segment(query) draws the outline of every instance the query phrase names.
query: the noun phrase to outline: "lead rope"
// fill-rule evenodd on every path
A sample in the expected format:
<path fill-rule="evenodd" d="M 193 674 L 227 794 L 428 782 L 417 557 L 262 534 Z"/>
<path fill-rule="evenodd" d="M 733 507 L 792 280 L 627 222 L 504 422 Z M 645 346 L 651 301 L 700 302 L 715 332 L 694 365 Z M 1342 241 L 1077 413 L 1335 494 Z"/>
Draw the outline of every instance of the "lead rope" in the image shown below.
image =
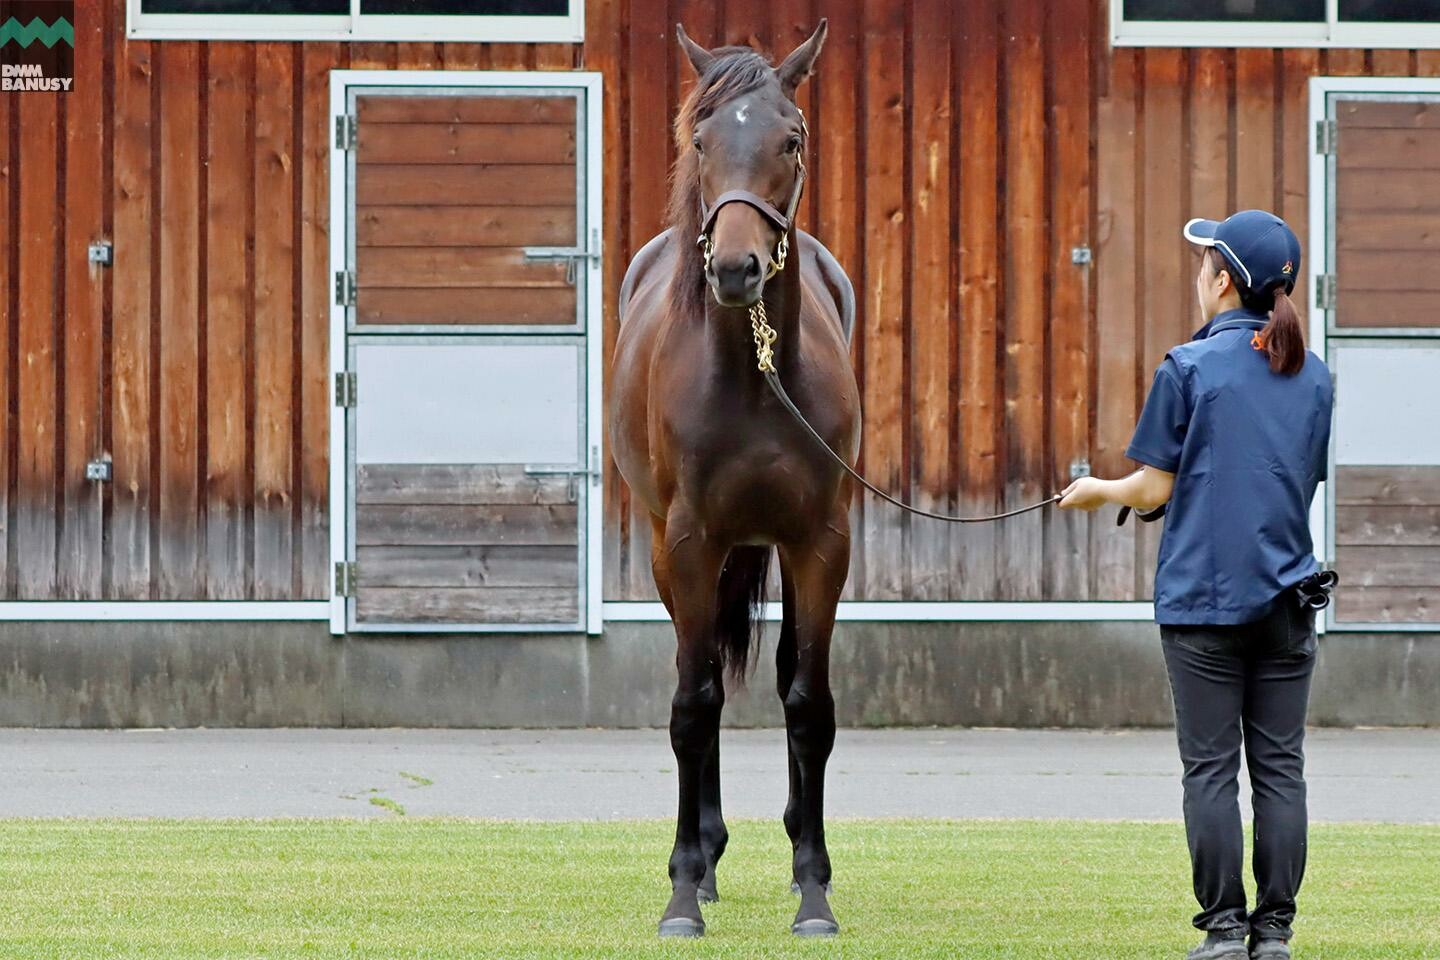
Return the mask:
<path fill-rule="evenodd" d="M 774 345 L 778 337 L 777 331 L 769 325 L 763 297 L 749 308 L 758 368 L 775 396 L 819 446 L 848 474 L 868 490 L 888 502 L 916 515 L 952 523 L 978 523 L 995 521 L 1037 510 L 1061 500 L 1058 494 L 1037 503 L 1004 513 L 979 517 L 966 517 L 935 513 L 906 504 L 870 483 L 837 454 L 812 426 L 784 390 L 774 364 Z M 772 278 L 785 266 L 788 250 L 788 232 L 783 234 L 776 253 L 770 264 L 766 280 Z M 707 241 L 705 251 L 708 265 L 709 245 Z"/>
<path fill-rule="evenodd" d="M 807 420 L 785 391 L 774 364 L 774 347 L 779 333 L 769 324 L 763 297 L 749 308 L 758 369 L 779 401 L 830 458 L 865 488 L 882 499 L 915 515 L 953 523 L 978 523 L 995 521 L 1034 511 L 1059 501 L 1063 498 L 1058 494 L 1034 504 L 1006 512 L 988 516 L 968 517 L 934 513 L 907 504 L 874 486 L 837 454 Z M 805 175 L 803 161 L 797 161 L 797 181 L 775 253 L 768 266 L 766 281 L 785 268 L 789 244 L 789 228 L 793 223 Z M 713 250 L 707 230 L 701 233 L 698 242 L 708 271 Z M 801 114 L 802 126 L 808 140 L 808 129 Z"/>

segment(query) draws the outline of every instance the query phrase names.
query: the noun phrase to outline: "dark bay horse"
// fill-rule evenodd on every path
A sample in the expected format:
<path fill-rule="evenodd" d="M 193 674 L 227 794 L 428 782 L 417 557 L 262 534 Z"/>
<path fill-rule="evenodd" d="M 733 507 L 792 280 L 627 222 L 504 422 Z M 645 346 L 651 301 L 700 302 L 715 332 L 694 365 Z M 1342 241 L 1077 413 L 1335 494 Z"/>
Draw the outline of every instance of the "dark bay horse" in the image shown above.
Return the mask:
<path fill-rule="evenodd" d="M 826 22 L 776 68 L 748 47 L 705 50 L 676 30 L 699 80 L 679 112 L 668 230 L 649 242 L 631 262 L 621 289 L 621 325 L 609 385 L 609 435 L 616 463 L 635 496 L 652 514 L 652 576 L 676 629 L 678 678 L 669 728 L 680 779 L 677 830 L 669 867 L 673 893 L 658 927 L 663 936 L 700 936 L 704 930 L 699 903 L 717 898 L 715 869 L 728 840 L 721 812 L 718 736 L 727 675 L 740 684 L 763 621 L 764 587 L 773 549 L 779 556 L 784 612 L 776 656 L 789 756 L 789 796 L 782 820 L 793 845 L 793 878 L 802 899 L 792 930 L 799 935 L 830 935 L 839 930 L 827 900 L 831 869 L 823 832 L 824 770 L 835 739 L 835 711 L 827 671 L 836 606 L 848 573 L 850 482 L 781 407 L 757 369 L 753 306 L 774 330 L 774 369 L 809 422 L 847 462 L 854 463 L 860 432 L 859 393 L 847 352 L 855 300 L 849 279 L 820 242 L 793 227 L 793 215 L 803 183 L 807 128 L 793 97 L 811 72 L 826 35 Z"/>

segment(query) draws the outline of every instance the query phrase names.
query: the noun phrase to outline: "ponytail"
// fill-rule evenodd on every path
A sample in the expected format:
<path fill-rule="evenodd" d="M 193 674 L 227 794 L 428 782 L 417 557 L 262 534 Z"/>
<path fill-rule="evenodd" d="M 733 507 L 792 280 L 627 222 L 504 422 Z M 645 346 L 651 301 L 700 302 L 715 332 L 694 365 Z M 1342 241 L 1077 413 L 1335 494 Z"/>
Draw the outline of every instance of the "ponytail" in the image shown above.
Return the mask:
<path fill-rule="evenodd" d="M 1269 359 L 1269 365 L 1273 372 L 1285 375 L 1293 375 L 1300 372 L 1305 362 L 1305 342 L 1298 312 L 1281 284 L 1272 288 L 1273 303 L 1268 323 L 1259 333 L 1259 339 Z"/>
<path fill-rule="evenodd" d="M 1253 312 L 1270 314 L 1268 322 L 1251 340 L 1256 350 L 1265 350 L 1272 372 L 1292 376 L 1300 372 L 1305 362 L 1305 345 L 1303 331 L 1297 309 L 1285 291 L 1283 283 L 1277 283 L 1267 291 L 1255 294 L 1237 280 L 1233 271 L 1218 250 L 1212 247 L 1204 251 L 1210 265 L 1215 272 L 1228 272 L 1243 305 Z"/>

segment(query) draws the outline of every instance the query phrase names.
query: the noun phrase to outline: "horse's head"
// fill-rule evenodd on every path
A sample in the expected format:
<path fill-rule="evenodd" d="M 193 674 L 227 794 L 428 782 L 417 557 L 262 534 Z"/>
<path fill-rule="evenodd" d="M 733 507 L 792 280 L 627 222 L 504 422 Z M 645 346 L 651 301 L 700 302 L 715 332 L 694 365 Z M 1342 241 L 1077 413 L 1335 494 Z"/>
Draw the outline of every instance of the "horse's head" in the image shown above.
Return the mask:
<path fill-rule="evenodd" d="M 682 115 L 680 130 L 690 134 L 689 148 L 694 152 L 693 174 L 699 190 L 701 248 L 705 261 L 705 278 L 720 305 L 746 308 L 761 299 L 766 281 L 783 262 L 789 228 L 804 180 L 805 121 L 794 101 L 795 90 L 810 74 L 827 34 L 827 22 L 822 20 L 813 35 L 774 68 L 745 48 L 727 48 L 713 52 L 696 45 L 677 24 L 677 36 L 701 82 Z"/>

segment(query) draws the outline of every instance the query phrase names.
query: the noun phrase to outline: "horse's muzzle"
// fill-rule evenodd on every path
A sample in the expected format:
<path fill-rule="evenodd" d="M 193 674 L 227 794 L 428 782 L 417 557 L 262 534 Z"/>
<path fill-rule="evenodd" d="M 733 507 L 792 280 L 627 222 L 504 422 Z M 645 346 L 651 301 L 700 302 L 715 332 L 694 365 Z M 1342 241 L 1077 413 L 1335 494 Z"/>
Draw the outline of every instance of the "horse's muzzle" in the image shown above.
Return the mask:
<path fill-rule="evenodd" d="M 763 292 L 765 276 L 760 257 L 753 252 L 743 257 L 725 261 L 712 260 L 706 278 L 718 303 L 727 307 L 744 308 L 752 305 L 759 300 Z"/>

